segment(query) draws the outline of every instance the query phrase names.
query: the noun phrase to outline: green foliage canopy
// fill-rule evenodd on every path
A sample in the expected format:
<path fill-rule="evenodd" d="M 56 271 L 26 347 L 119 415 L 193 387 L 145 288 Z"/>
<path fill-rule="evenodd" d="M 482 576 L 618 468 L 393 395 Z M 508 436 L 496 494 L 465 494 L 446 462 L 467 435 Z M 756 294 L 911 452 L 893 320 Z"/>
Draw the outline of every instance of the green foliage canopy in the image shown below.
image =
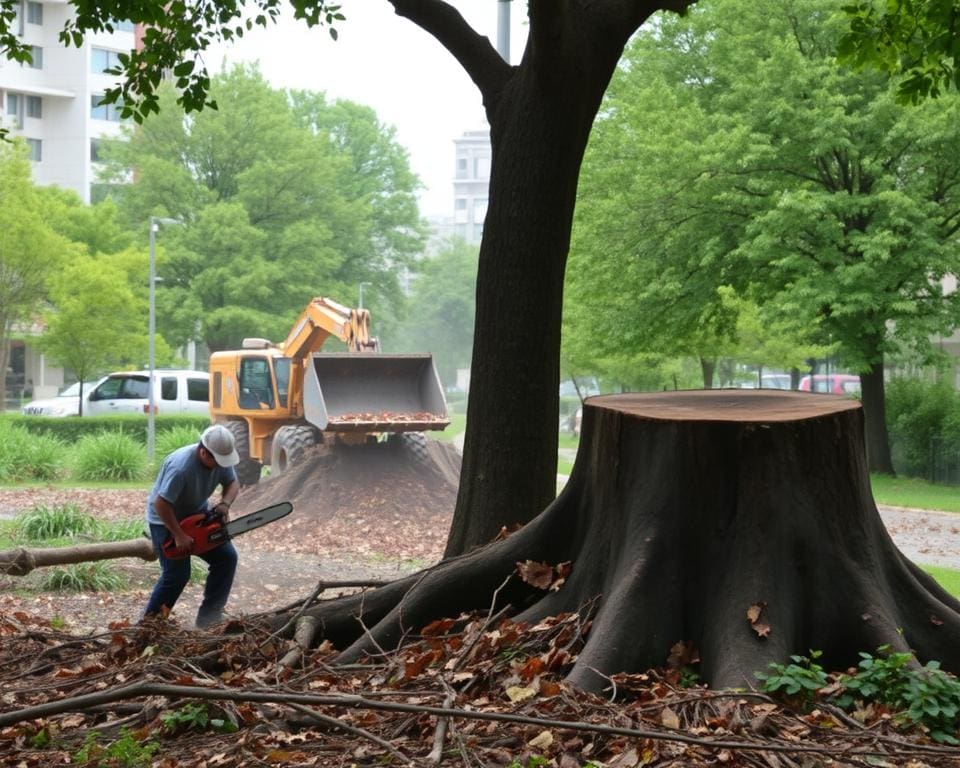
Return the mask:
<path fill-rule="evenodd" d="M 271 88 L 255 67 L 236 67 L 212 80 L 211 91 L 231 109 L 204 112 L 185 120 L 175 105 L 175 90 L 165 86 L 158 91 L 160 113 L 132 132 L 127 143 L 116 143 L 105 149 L 112 180 L 121 180 L 135 168 L 137 183 L 117 189 L 120 213 L 132 228 L 158 214 L 178 218 L 182 224 L 162 228 L 163 257 L 158 256 L 158 325 L 177 345 L 199 336 L 212 350 L 235 348 L 246 335 L 283 339 L 293 319 L 313 296 L 326 295 L 348 304 L 362 281 L 376 286 L 375 295 L 386 310 L 402 304 L 397 273 L 422 250 L 424 232 L 416 204 L 417 180 L 391 129 L 381 124 L 372 110 L 345 102 L 328 104 L 320 93 L 287 93 Z"/>
<path fill-rule="evenodd" d="M 859 371 L 879 363 L 894 338 L 922 348 L 932 334 L 950 330 L 960 319 L 957 295 L 944 296 L 939 280 L 958 267 L 957 233 L 960 229 L 960 100 L 951 96 L 910 109 L 898 103 L 886 77 L 836 68 L 831 56 L 843 25 L 839 1 L 803 0 L 789 5 L 720 0 L 694 9 L 686 19 L 665 17 L 657 28 L 637 37 L 610 89 L 585 162 L 568 282 L 569 330 L 596 340 L 613 339 L 625 350 L 699 354 L 743 333 L 742 309 L 752 303 L 764 317 L 765 339 L 794 339 L 793 347 L 766 358 L 767 364 L 782 364 L 807 353 L 813 343 L 838 345 L 846 362 Z"/>

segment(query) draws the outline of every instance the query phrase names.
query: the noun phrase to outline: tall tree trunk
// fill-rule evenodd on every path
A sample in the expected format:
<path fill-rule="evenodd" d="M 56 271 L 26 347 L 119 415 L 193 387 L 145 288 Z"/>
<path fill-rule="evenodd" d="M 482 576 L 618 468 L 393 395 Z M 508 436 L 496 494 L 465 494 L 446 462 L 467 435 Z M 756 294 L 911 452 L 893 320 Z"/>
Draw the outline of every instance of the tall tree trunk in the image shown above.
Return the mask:
<path fill-rule="evenodd" d="M 538 34 L 533 29 L 521 65 L 509 70 L 509 77 L 484 94 L 491 129 L 492 163 L 488 208 L 479 258 L 470 394 L 459 492 L 444 557 L 451 557 L 492 540 L 504 529 L 525 523 L 538 514 L 556 495 L 556 463 L 558 440 L 560 334 L 563 284 L 580 168 L 591 126 L 622 48 L 589 59 L 589 44 L 579 28 L 565 26 L 574 14 L 559 12 L 548 22 L 532 17 L 541 35 L 554 33 L 552 51 L 538 47 Z M 539 13 L 555 14 L 544 6 Z"/>
<path fill-rule="evenodd" d="M 871 472 L 895 475 L 893 466 L 885 413 L 884 361 L 881 354 L 880 360 L 872 365 L 869 372 L 860 374 L 862 400 L 866 425 L 866 441 L 868 465 Z"/>
<path fill-rule="evenodd" d="M 701 356 L 699 359 L 701 369 L 704 388 L 709 389 L 713 388 L 713 382 L 716 365 L 716 360 L 714 359 L 705 358 Z"/>

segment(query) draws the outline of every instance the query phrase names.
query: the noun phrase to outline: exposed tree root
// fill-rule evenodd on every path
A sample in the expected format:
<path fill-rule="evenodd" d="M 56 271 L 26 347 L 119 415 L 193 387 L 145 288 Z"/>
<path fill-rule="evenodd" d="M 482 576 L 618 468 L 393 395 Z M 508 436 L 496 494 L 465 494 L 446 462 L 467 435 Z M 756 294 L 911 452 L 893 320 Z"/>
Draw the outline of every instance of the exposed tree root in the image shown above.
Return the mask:
<path fill-rule="evenodd" d="M 509 537 L 372 592 L 323 603 L 306 611 L 320 620 L 322 637 L 345 649 L 337 659 L 344 664 L 400 646 L 404 638 L 435 619 L 485 608 L 491 594 L 525 561 L 572 562 L 572 573 L 558 590 L 543 592 L 516 578 L 500 589 L 497 606 L 512 604 L 518 621 L 533 622 L 597 602 L 587 642 L 566 679 L 580 688 L 597 691 L 617 672 L 637 672 L 663 664 L 676 642 L 683 641 L 699 649 L 701 678 L 714 687 L 751 687 L 755 672 L 811 649 L 822 650 L 824 663 L 837 669 L 856 663 L 859 653 L 887 645 L 896 650 L 913 650 L 921 661 L 938 659 L 946 670 L 960 671 L 960 604 L 897 550 L 885 529 L 872 499 L 864 451 L 862 410 L 853 400 L 788 392 L 731 390 L 592 398 L 585 409 L 580 451 L 567 488 L 538 518 Z"/>

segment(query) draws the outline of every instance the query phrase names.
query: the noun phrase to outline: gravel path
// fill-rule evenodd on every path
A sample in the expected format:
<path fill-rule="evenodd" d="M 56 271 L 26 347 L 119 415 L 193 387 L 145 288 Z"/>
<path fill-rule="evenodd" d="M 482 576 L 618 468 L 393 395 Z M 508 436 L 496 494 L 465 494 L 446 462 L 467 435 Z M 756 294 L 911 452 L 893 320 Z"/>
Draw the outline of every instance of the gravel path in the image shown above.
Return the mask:
<path fill-rule="evenodd" d="M 925 565 L 935 565 L 960 570 L 960 514 L 926 510 L 880 506 L 879 510 L 883 521 L 899 549 L 909 558 L 915 562 Z"/>

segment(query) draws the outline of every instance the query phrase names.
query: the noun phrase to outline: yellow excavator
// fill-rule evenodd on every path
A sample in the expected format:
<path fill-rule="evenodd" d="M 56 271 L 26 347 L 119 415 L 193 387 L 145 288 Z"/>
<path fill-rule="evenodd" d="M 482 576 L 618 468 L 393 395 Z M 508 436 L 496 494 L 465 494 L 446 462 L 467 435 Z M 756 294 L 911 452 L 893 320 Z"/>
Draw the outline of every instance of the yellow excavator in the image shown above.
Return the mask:
<path fill-rule="evenodd" d="M 238 478 L 243 486 L 258 483 L 263 465 L 270 465 L 272 476 L 283 473 L 313 445 L 332 442 L 359 443 L 399 438 L 415 455 L 422 454 L 425 445 L 424 430 L 443 430 L 449 423 L 445 397 L 430 354 L 382 355 L 376 339 L 370 336 L 370 316 L 366 309 L 348 308 L 326 297 L 312 298 L 280 345 L 261 338 L 244 338 L 240 350 L 215 352 L 210 356 L 210 411 L 213 422 L 223 424 L 233 433 L 241 460 L 237 467 Z M 346 343 L 346 353 L 320 353 L 321 346 L 332 336 Z"/>

